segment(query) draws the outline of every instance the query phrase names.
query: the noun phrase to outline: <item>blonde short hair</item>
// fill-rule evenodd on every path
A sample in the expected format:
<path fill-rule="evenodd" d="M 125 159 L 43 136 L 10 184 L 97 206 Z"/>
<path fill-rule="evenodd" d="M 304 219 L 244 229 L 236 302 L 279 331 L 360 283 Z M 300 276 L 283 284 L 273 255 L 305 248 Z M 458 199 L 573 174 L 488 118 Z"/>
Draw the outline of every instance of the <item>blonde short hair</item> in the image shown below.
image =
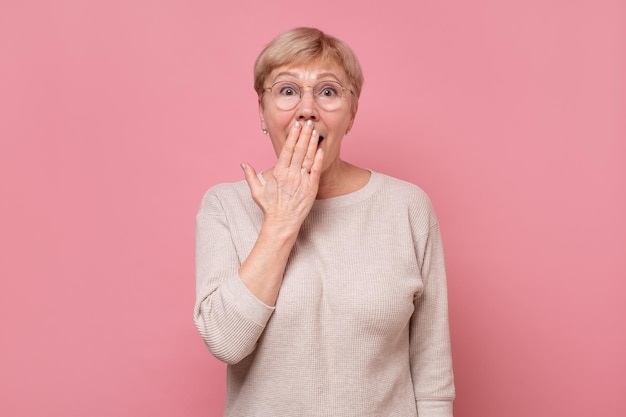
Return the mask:
<path fill-rule="evenodd" d="M 262 51 L 256 60 L 254 67 L 254 88 L 260 98 L 266 87 L 266 79 L 273 70 L 282 66 L 296 64 L 304 64 L 317 61 L 338 63 L 344 70 L 356 99 L 352 108 L 356 111 L 356 103 L 360 95 L 364 80 L 361 68 L 356 56 L 350 47 L 344 42 L 315 28 L 299 27 L 283 33 L 272 40 Z"/>

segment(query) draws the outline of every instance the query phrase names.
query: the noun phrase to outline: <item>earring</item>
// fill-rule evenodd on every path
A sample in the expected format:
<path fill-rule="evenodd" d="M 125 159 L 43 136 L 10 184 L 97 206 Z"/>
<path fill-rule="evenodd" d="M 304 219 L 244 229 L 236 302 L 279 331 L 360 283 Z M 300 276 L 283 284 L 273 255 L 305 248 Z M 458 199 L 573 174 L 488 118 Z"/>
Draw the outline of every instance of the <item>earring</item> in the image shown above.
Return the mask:
<path fill-rule="evenodd" d="M 345 133 L 346 137 L 350 132 L 350 130 L 347 130 Z"/>
<path fill-rule="evenodd" d="M 262 129 L 263 134 L 266 135 L 268 134 L 268 130 L 266 129 Z"/>

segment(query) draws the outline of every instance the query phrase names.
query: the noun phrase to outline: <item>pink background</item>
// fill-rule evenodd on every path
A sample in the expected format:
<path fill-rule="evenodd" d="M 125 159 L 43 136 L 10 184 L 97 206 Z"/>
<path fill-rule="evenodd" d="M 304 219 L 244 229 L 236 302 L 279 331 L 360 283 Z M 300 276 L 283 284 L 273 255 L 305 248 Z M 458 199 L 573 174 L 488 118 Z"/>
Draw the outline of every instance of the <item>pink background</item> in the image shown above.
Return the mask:
<path fill-rule="evenodd" d="M 243 179 L 238 163 L 246 159 L 262 170 L 275 159 L 268 139 L 261 134 L 251 76 L 253 61 L 264 44 L 281 31 L 300 25 L 315 25 L 350 42 L 363 63 L 366 79 L 356 124 L 344 143 L 344 156 L 357 164 L 417 183 L 431 195 L 443 228 L 449 274 L 451 325 L 457 386 L 456 417 L 625 416 L 626 283 L 626 3 L 618 0 L 573 0 L 384 1 L 384 8 L 374 2 L 320 0 L 314 3 L 121 0 L 0 1 L 0 415 L 9 417 L 220 416 L 224 402 L 224 366 L 210 356 L 193 326 L 195 213 L 203 192 L 214 183 Z"/>

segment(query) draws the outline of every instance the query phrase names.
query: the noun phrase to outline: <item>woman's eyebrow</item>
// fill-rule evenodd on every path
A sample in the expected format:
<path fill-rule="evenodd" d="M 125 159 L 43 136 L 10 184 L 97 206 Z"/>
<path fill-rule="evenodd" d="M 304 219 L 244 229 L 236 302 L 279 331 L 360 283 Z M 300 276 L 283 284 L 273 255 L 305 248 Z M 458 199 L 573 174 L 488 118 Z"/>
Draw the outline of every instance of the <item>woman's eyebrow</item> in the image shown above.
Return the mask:
<path fill-rule="evenodd" d="M 274 79 L 277 79 L 281 77 L 282 76 L 288 76 L 296 78 L 300 77 L 299 76 L 299 74 L 289 71 L 282 71 L 276 75 Z"/>
<path fill-rule="evenodd" d="M 274 79 L 275 80 L 279 79 L 282 76 L 287 76 L 295 78 L 301 78 L 301 74 L 291 71 L 282 71 L 276 75 Z M 321 72 L 321 73 L 314 75 L 316 76 L 316 80 L 323 78 L 331 77 L 336 80 L 339 80 L 339 76 L 338 78 L 334 73 L 330 72 Z"/>
<path fill-rule="evenodd" d="M 318 80 L 322 78 L 331 77 L 337 80 L 339 80 L 339 76 L 338 78 L 334 73 L 330 72 L 323 72 L 319 74 L 318 73 L 316 78 L 318 79 Z"/>

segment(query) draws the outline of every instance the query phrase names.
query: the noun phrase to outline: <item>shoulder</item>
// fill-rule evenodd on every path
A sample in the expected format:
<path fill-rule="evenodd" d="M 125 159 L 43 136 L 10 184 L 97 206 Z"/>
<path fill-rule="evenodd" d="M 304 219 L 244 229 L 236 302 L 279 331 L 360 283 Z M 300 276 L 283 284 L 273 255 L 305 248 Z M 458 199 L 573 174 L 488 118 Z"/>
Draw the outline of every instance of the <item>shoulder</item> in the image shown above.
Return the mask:
<path fill-rule="evenodd" d="M 377 194 L 380 204 L 384 205 L 384 210 L 388 218 L 400 221 L 407 221 L 413 231 L 419 235 L 426 234 L 434 226 L 438 225 L 437 217 L 431 200 L 427 193 L 420 187 L 413 183 L 384 174 L 376 173 L 379 183 Z"/>
<path fill-rule="evenodd" d="M 214 213 L 223 213 L 227 208 L 234 207 L 240 207 L 245 204 L 252 201 L 249 189 L 247 184 L 244 180 L 239 182 L 219 183 L 209 188 L 204 194 L 201 200 L 200 210 L 207 214 Z"/>
<path fill-rule="evenodd" d="M 249 195 L 249 189 L 246 182 L 244 180 L 236 182 L 228 182 L 216 184 L 211 187 L 204 193 L 203 200 L 213 198 L 213 197 L 220 198 L 230 198 L 243 195 Z"/>
<path fill-rule="evenodd" d="M 419 208 L 429 211 L 429 210 L 433 210 L 431 200 L 426 192 L 417 185 L 411 182 L 380 173 L 372 173 L 380 178 L 380 183 L 379 192 L 383 194 L 386 198 L 399 203 L 403 203 L 410 207 Z"/>

